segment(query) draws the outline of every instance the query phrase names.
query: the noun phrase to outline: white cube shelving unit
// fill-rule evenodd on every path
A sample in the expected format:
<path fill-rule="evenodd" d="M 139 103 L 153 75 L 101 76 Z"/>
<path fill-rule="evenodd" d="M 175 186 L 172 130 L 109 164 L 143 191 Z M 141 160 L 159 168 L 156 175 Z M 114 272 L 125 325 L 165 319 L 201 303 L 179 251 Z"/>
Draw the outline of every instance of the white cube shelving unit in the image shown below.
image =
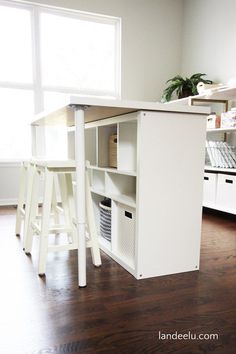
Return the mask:
<path fill-rule="evenodd" d="M 111 199 L 111 215 L 112 223 L 111 242 L 100 237 L 101 248 L 110 256 L 138 279 L 195 270 L 199 269 L 201 225 L 201 214 L 204 162 L 204 149 L 206 121 L 204 116 L 192 113 L 180 113 L 141 111 L 122 115 L 107 119 L 86 123 L 86 158 L 89 162 L 90 180 L 93 201 L 97 224 L 98 233 L 100 233 L 100 224 L 99 203 L 106 197 Z M 109 146 L 109 136 L 117 133 L 117 168 L 112 168 L 108 166 Z"/>

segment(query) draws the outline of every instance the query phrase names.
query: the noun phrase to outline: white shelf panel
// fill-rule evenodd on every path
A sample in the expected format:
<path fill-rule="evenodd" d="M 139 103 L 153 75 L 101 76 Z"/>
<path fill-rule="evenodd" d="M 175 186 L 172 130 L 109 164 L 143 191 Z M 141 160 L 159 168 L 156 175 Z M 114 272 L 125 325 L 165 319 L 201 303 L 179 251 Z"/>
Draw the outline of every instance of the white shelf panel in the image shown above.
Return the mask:
<path fill-rule="evenodd" d="M 110 194 L 105 192 L 101 190 L 97 190 L 97 189 L 91 187 L 91 192 L 105 197 L 109 198 L 113 200 L 121 203 L 125 205 L 127 205 L 131 207 L 136 208 L 135 194 L 126 195 L 122 194 L 117 195 L 115 194 Z"/>
<path fill-rule="evenodd" d="M 135 194 L 125 195 L 123 194 L 117 195 L 112 194 L 108 197 L 110 198 L 125 205 L 127 205 L 131 207 L 136 208 Z"/>
<path fill-rule="evenodd" d="M 110 242 L 104 238 L 99 235 L 99 243 L 101 248 L 108 251 L 111 251 L 111 242 Z"/>
<path fill-rule="evenodd" d="M 189 105 L 190 103 L 191 98 L 196 99 L 206 99 L 211 100 L 215 99 L 224 100 L 236 100 L 236 87 L 223 87 L 219 89 L 212 89 L 212 91 L 208 94 L 203 94 L 199 95 L 191 96 L 184 98 L 170 101 L 165 103 L 165 104 L 184 105 Z M 200 102 L 202 103 L 203 106 L 204 102 Z M 205 104 L 207 104 L 206 100 Z"/>
<path fill-rule="evenodd" d="M 101 242 L 100 243 L 100 248 L 110 257 L 119 264 L 130 273 L 134 276 L 135 276 L 135 271 L 133 262 L 130 262 L 130 260 L 127 262 L 124 258 L 119 256 L 119 255 L 113 253 L 110 248 L 107 248 L 107 246 L 103 241 Z M 101 238 L 99 238 L 99 241 L 101 241 Z"/>
<path fill-rule="evenodd" d="M 104 167 L 100 167 L 92 165 L 91 164 L 88 168 L 90 169 L 97 170 L 101 171 L 114 173 L 119 174 L 133 176 L 137 176 L 137 172 L 135 171 L 127 171 L 121 170 L 114 168 Z"/>
<path fill-rule="evenodd" d="M 218 132 L 236 132 L 236 127 L 232 127 L 234 128 L 221 128 L 207 129 L 207 133 Z"/>
<path fill-rule="evenodd" d="M 223 172 L 228 173 L 236 173 L 236 169 L 234 168 L 221 168 L 209 166 L 205 166 L 205 171 Z"/>
<path fill-rule="evenodd" d="M 118 259 L 119 259 L 123 262 L 121 263 L 124 263 L 130 268 L 134 270 L 134 260 L 128 259 L 129 258 L 122 256 L 124 255 L 120 255 L 119 253 L 114 252 L 114 256 Z"/>

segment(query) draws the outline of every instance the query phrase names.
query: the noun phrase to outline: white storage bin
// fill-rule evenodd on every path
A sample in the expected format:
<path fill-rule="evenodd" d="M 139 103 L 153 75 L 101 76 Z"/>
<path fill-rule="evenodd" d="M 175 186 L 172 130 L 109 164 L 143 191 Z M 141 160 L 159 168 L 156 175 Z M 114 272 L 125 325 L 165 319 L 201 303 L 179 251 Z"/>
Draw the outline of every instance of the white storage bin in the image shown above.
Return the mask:
<path fill-rule="evenodd" d="M 225 211 L 232 212 L 236 212 L 236 176 L 224 174 L 219 174 L 218 176 L 217 187 L 216 204 L 219 209 L 225 209 Z"/>
<path fill-rule="evenodd" d="M 215 203 L 216 198 L 217 180 L 217 174 L 213 173 L 204 173 L 204 177 L 203 196 L 203 205 L 206 206 L 214 205 Z"/>
<path fill-rule="evenodd" d="M 135 209 L 119 203 L 116 203 L 116 217 L 115 215 L 116 221 L 116 241 L 114 245 L 114 250 L 117 256 L 119 257 L 131 267 L 134 267 L 135 247 L 135 215 L 136 217 Z"/>

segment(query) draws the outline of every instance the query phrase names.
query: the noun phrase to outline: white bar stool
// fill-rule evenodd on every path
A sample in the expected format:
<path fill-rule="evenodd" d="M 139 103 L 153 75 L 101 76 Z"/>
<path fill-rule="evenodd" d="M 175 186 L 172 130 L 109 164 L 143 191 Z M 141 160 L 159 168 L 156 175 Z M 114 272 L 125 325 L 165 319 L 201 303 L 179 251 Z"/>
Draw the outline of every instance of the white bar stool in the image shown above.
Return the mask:
<path fill-rule="evenodd" d="M 16 236 L 20 236 L 22 227 L 22 223 L 25 219 L 26 215 L 25 205 L 26 207 L 26 191 L 27 183 L 29 182 L 27 177 L 30 163 L 29 161 L 24 161 L 21 163 L 20 176 L 19 190 L 18 197 L 18 202 L 17 206 L 16 219 L 15 232 Z"/>
<path fill-rule="evenodd" d="M 21 165 L 20 176 L 20 181 L 19 188 L 17 209 L 16 218 L 15 232 L 16 236 L 20 236 L 22 229 L 22 223 L 23 225 L 23 251 L 25 248 L 25 243 L 27 238 L 27 234 L 29 218 L 30 215 L 31 197 L 33 185 L 33 179 L 35 171 L 35 165 L 36 159 L 32 159 L 30 160 L 22 161 Z M 52 203 L 54 214 L 55 221 L 59 220 L 58 219 L 58 213 L 60 210 L 58 209 L 56 197 L 55 184 L 53 186 L 53 198 Z"/>
<path fill-rule="evenodd" d="M 76 230 L 75 213 L 75 204 L 73 192 L 72 175 L 75 171 L 75 163 L 73 160 L 57 161 L 41 161 L 35 161 L 34 166 L 35 170 L 33 177 L 29 218 L 25 244 L 25 253 L 30 254 L 32 247 L 33 235 L 36 234 L 40 235 L 39 258 L 38 273 L 41 277 L 45 274 L 47 254 L 49 251 L 55 252 L 76 249 L 78 248 L 78 243 Z M 87 175 L 86 198 L 87 224 L 87 241 L 86 246 L 91 249 L 93 264 L 97 267 L 101 265 L 101 260 L 96 227 L 95 222 L 91 194 Z M 51 223 L 51 215 L 53 200 L 54 200 L 53 181 L 56 175 L 58 179 L 61 198 L 62 209 L 64 213 L 64 224 Z M 61 245 L 49 245 L 48 240 L 48 236 L 52 233 L 67 233 L 68 237 L 68 243 Z M 44 191 L 42 212 L 41 221 L 37 216 L 39 197 L 39 181 L 42 174 L 44 175 Z"/>

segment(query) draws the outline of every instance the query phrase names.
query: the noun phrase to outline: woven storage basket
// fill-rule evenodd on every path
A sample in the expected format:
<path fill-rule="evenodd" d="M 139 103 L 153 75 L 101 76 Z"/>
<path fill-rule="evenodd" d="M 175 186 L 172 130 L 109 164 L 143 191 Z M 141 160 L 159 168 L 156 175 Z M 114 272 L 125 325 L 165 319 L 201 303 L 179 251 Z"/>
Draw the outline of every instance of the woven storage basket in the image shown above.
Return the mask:
<path fill-rule="evenodd" d="M 117 134 L 112 134 L 109 139 L 109 166 L 112 167 L 117 168 Z"/>
<path fill-rule="evenodd" d="M 100 233 L 102 237 L 108 241 L 111 241 L 111 200 L 109 199 L 105 199 L 99 203 L 100 213 Z"/>

